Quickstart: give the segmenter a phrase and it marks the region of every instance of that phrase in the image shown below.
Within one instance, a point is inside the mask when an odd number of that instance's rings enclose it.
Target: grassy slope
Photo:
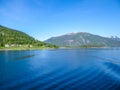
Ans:
[[[27,50],[31,49],[29,50],[33,49],[31,50],[36,49],[42,49],[55,48],[59,48],[57,46],[45,43],[37,40],[23,32],[16,30],[12,29],[2,26],[0,26],[0,50]],[[12,45],[16,45],[15,46],[5,47],[6,44]],[[21,45],[22,46],[17,46],[17,45]],[[31,46],[33,47],[30,47]]]

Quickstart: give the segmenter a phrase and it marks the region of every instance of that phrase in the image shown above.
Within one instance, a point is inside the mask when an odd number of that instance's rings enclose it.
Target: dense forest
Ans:
[[[28,35],[23,32],[16,30],[5,27],[0,25],[0,48],[9,47],[20,47],[24,46],[29,47],[44,47],[57,48],[57,46],[46,43],[40,41],[35,39],[32,37]]]

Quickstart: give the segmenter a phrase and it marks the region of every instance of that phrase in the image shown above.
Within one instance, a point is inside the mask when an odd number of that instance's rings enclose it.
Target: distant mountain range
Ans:
[[[51,48],[55,47],[56,48],[57,46],[64,47],[120,47],[120,38],[116,36],[112,36],[108,38],[109,37],[104,37],[97,35],[91,34],[86,32],[82,32],[72,33],[67,34],[56,37],[53,37],[43,42],[40,41],[35,39],[27,34],[23,32],[16,30],[5,27],[0,25],[0,48],[3,47],[19,46],[19,47],[23,46],[32,47],[30,46],[45,47],[53,47]]]
[[[35,46],[40,47],[57,47],[54,45],[48,44],[44,42],[39,41],[35,39],[27,34],[23,32],[9,28],[5,27],[0,25],[0,48],[3,47],[11,47],[16,46],[23,47],[21,46],[30,47],[34,46],[33,47]]]
[[[120,38],[116,36],[111,36],[110,38],[113,40],[120,41]]]
[[[99,35],[95,35],[90,33],[84,32],[78,32],[76,33],[71,33],[63,35],[57,37],[53,37],[47,40],[44,41],[47,43],[48,43],[56,45],[63,47],[120,47],[120,38],[116,37],[118,36],[113,37],[113,36],[109,38],[100,36]]]

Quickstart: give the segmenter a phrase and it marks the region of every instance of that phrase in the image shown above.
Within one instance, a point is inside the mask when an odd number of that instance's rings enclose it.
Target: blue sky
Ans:
[[[103,36],[107,36],[116,35],[120,37],[120,0],[0,0],[0,25],[6,26],[12,28],[22,31],[30,35],[35,38],[40,40],[44,40],[54,36],[58,36],[64,34],[74,32],[87,32]]]

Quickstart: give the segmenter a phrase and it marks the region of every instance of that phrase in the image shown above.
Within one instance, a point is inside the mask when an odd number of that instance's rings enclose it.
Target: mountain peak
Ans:
[[[73,33],[64,34],[67,35],[71,35],[82,34],[89,34],[91,33],[83,32],[71,32]]]
[[[120,41],[111,39],[112,38],[108,38],[96,35],[86,32],[74,32],[70,33],[63,35],[57,37],[51,38],[45,41],[45,42],[56,45],[64,47],[67,46],[74,47],[78,47],[86,45],[85,46],[99,47],[103,47],[112,46],[116,47],[120,46]],[[115,38],[117,38],[116,35]]]
[[[71,32],[73,33],[64,34],[67,35],[73,35],[79,33],[77,32]]]

